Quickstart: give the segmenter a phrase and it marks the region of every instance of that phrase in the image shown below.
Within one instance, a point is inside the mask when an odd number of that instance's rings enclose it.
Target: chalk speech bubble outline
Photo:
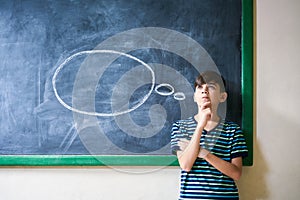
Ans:
[[[89,51],[82,51],[75,54],[69,57],[61,64],[59,66],[56,70],[53,76],[52,80],[52,84],[54,92],[55,95],[59,102],[60,103],[66,108],[74,112],[82,114],[94,116],[105,117],[116,116],[128,113],[136,109],[142,105],[149,97],[154,89],[155,83],[155,76],[154,72],[149,65],[144,62],[141,60],[131,55],[113,50],[91,50]],[[57,77],[60,72],[64,67],[67,64],[72,60],[79,56],[84,55],[96,54],[100,54],[101,53],[105,53],[116,54],[118,55],[127,57],[132,59],[140,63],[148,69],[151,73],[152,78],[152,82],[151,87],[149,91],[142,99],[139,103],[135,105],[131,108],[123,111],[108,113],[90,112],[77,109],[67,104],[60,96],[57,91],[56,86],[56,81]]]

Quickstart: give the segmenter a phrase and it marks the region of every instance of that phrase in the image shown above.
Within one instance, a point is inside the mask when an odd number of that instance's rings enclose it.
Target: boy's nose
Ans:
[[[208,89],[207,85],[204,85],[203,88],[202,92],[200,93],[204,94],[208,94]]]

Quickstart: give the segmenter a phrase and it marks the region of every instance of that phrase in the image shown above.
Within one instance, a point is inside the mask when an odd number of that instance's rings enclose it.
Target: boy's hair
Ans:
[[[220,91],[223,92],[227,91],[226,90],[226,84],[224,79],[221,75],[214,71],[204,71],[206,72],[202,72],[196,79],[194,85],[195,88],[197,88],[197,87],[207,83],[213,82],[217,83],[220,87]]]

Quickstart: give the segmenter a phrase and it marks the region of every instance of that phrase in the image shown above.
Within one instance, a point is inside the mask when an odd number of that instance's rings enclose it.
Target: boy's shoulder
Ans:
[[[238,127],[240,127],[239,124],[238,124],[235,122],[229,120],[223,119],[222,122],[224,126]]]
[[[220,125],[221,125],[222,129],[225,133],[240,133],[242,132],[241,128],[239,124],[235,122],[227,120],[223,120]]]

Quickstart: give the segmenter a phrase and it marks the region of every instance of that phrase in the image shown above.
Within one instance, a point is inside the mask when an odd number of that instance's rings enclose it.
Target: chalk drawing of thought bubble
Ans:
[[[140,106],[148,99],[152,92],[154,88],[155,84],[155,76],[153,71],[149,65],[145,63],[141,60],[131,55],[124,53],[112,50],[91,50],[89,51],[82,51],[75,54],[69,57],[61,64],[59,66],[56,70],[53,76],[52,81],[52,82],[54,93],[59,102],[66,108],[72,111],[80,114],[105,117],[114,116],[125,114],[130,112],[136,109]],[[150,71],[151,75],[151,87],[149,91],[142,99],[142,100],[131,108],[128,108],[124,110],[111,113],[103,113],[92,111],[88,111],[84,109],[78,109],[72,106],[67,104],[60,96],[57,91],[56,86],[56,81],[57,77],[62,69],[72,60],[82,55],[95,55],[98,54],[109,54],[113,55],[113,57],[116,55],[120,56],[124,56],[134,60],[141,64]],[[97,61],[101,64],[105,63],[106,60],[111,61],[112,57],[107,57],[106,55],[105,60],[101,59],[101,61],[99,60]],[[84,102],[84,106],[89,105],[94,105],[87,102],[82,101],[80,102]]]

